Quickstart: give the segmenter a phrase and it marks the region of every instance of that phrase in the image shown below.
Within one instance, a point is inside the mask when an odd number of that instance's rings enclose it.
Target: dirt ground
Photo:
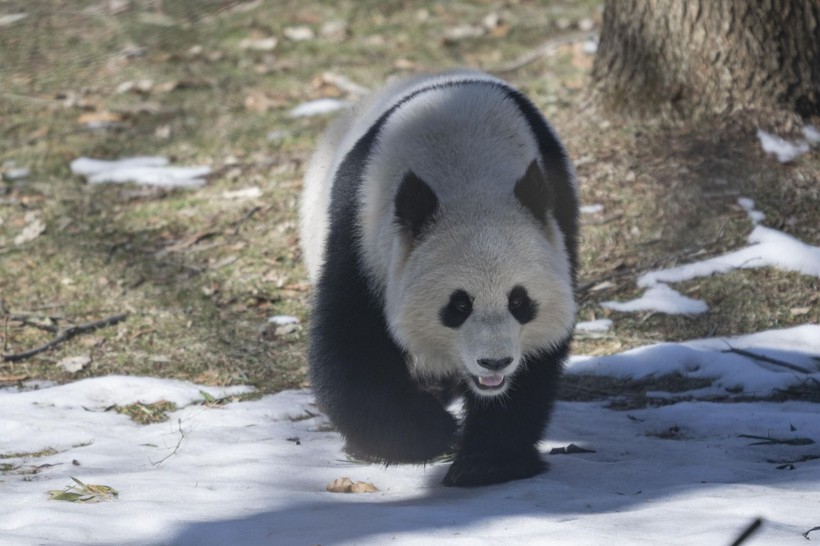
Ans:
[[[602,212],[583,216],[578,320],[612,317],[615,327],[603,335],[578,335],[576,353],[607,354],[650,342],[752,332],[820,321],[818,279],[770,269],[746,270],[674,285],[681,293],[707,301],[711,311],[698,316],[608,312],[598,303],[638,295],[635,278],[649,269],[683,263],[742,246],[752,227],[736,198],[751,197],[766,216],[765,223],[813,245],[820,245],[820,163],[816,150],[784,165],[762,152],[753,128],[741,122],[696,127],[603,116],[585,99],[593,56],[588,39],[600,26],[600,5],[592,1],[353,2],[287,1],[33,1],[13,0],[0,4],[0,325],[0,384],[12,385],[36,378],[62,382],[103,374],[148,374],[214,384],[250,383],[266,393],[305,385],[305,337],[310,291],[298,248],[297,207],[305,161],[330,116],[291,117],[291,109],[314,98],[352,100],[391,77],[464,66],[486,70],[508,79],[531,97],[553,123],[576,164],[582,203],[603,205]],[[90,185],[68,167],[79,156],[107,159],[160,154],[177,166],[210,165],[213,170],[202,189],[162,189],[116,184]],[[295,328],[267,322],[274,315],[293,315],[301,321]],[[50,347],[28,358],[7,358],[46,345]],[[66,359],[74,357],[79,371],[66,371]]]

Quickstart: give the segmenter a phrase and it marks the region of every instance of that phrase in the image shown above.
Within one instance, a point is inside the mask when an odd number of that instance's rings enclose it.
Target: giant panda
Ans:
[[[475,486],[531,477],[547,469],[536,448],[549,419],[574,327],[578,201],[572,165],[556,134],[531,101],[509,84],[481,72],[457,71],[402,80],[377,92],[329,126],[306,170],[300,213],[302,252],[314,291],[308,338],[309,375],[318,403],[346,440],[346,451],[355,457],[386,463],[425,463],[446,454],[455,454],[442,483],[451,486]],[[464,397],[460,419],[446,409],[453,396]]]

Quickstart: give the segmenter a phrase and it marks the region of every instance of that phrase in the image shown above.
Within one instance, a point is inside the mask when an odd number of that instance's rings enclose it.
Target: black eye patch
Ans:
[[[443,324],[448,327],[454,329],[460,327],[466,320],[472,312],[472,299],[468,293],[462,290],[457,290],[451,294],[448,304],[440,310],[440,318]]]
[[[515,319],[522,325],[534,319],[537,313],[538,307],[537,303],[530,298],[525,288],[517,284],[510,292],[508,296],[508,309]]]

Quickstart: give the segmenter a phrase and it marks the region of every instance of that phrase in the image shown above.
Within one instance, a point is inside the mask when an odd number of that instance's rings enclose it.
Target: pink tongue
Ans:
[[[504,379],[504,375],[495,375],[487,377],[483,376],[479,376],[479,383],[482,385],[492,387],[498,386],[502,383]]]

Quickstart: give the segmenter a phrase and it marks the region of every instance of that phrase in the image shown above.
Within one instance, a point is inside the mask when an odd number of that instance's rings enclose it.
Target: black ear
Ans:
[[[414,239],[418,240],[424,232],[432,223],[439,204],[437,197],[429,185],[410,170],[405,175],[401,183],[394,202],[395,208],[396,222],[408,230],[412,235]]]
[[[524,175],[516,184],[514,191],[515,196],[520,203],[525,207],[542,223],[546,223],[546,213],[553,205],[553,194],[536,160],[533,160],[528,167]]]

